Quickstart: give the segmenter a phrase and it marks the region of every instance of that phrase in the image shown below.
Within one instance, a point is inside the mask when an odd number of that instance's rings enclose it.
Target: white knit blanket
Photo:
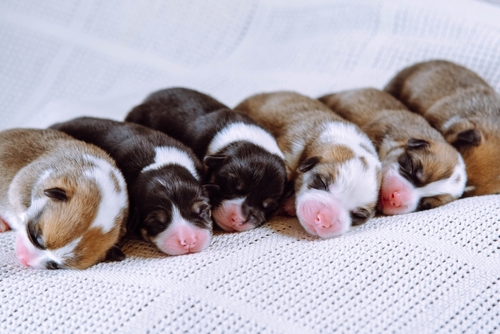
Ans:
[[[295,219],[278,217],[260,228],[243,233],[217,233],[209,249],[201,253],[175,257],[165,256],[148,243],[137,240],[129,241],[124,249],[128,259],[118,263],[102,263],[85,270],[36,270],[23,267],[14,256],[14,232],[0,233],[0,333],[329,333],[333,332],[364,333],[500,332],[500,194],[459,200],[429,211],[375,219],[341,237],[323,240],[308,236]],[[0,13],[0,130],[12,127],[43,127],[84,114],[120,119],[152,90],[173,86],[183,86],[204,91],[232,107],[251,93],[291,89],[313,96],[343,89],[368,86],[382,88],[396,71],[415,62],[441,57],[468,66],[500,90],[500,7],[496,1],[449,0],[261,1],[214,0],[210,1],[53,0],[35,1],[1,0]]]

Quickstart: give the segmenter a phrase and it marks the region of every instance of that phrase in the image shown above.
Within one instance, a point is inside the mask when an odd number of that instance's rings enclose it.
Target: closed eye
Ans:
[[[416,186],[420,186],[424,183],[422,179],[423,175],[423,168],[420,163],[413,161],[410,155],[404,153],[398,160],[400,173],[409,181]]]
[[[312,181],[309,184],[309,188],[311,188],[319,190],[328,191],[329,189],[328,184],[320,175],[316,174],[313,177]]]
[[[27,225],[27,234],[30,241],[35,247],[41,250],[45,250],[46,249],[42,235],[41,230],[38,224],[33,223],[33,221],[29,221]]]
[[[371,215],[370,211],[367,210],[362,208],[360,208],[350,212],[350,216],[352,221],[352,225],[355,226],[360,225],[364,223],[369,219]]]

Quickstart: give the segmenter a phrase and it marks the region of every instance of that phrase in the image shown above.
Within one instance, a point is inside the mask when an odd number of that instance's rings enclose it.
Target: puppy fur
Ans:
[[[12,129],[0,132],[0,223],[3,231],[10,226],[17,231],[16,252],[21,263],[29,267],[50,269],[67,268],[84,269],[104,259],[123,259],[124,255],[115,245],[125,233],[128,210],[128,197],[124,178],[112,159],[103,151],[92,145],[85,144],[57,131],[32,129]]]
[[[319,99],[337,114],[349,121],[356,123],[368,136],[375,145],[382,163],[382,183],[378,206],[380,211],[385,214],[399,214],[432,208],[442,205],[460,197],[463,193],[466,181],[465,165],[460,155],[455,148],[448,144],[440,133],[430,126],[424,118],[411,112],[400,102],[388,93],[375,89],[369,88],[341,92],[324,96]]]
[[[380,173],[381,165],[373,145],[357,126],[346,121],[333,113],[323,103],[293,92],[278,92],[255,95],[245,100],[234,109],[246,113],[275,136],[280,148],[284,153],[290,179],[294,182],[295,198],[291,198],[285,205],[285,210],[290,214],[296,213],[301,224],[309,234],[325,238],[330,238],[346,232],[351,226],[364,223],[375,214],[380,184]]]
[[[458,149],[464,159],[467,171],[468,180],[464,196],[473,196],[500,193],[500,96],[479,76],[465,67],[444,60],[435,60],[419,63],[404,69],[395,76],[384,89],[403,102],[411,110],[423,116],[434,127],[441,132],[447,141]]]
[[[260,127],[248,116],[239,114],[207,95],[184,88],[170,88],[153,93],[144,102],[133,109],[125,120],[145,125],[161,131],[181,141],[193,149],[195,153],[206,164],[205,181],[211,190],[211,201],[213,208],[213,217],[218,226],[227,231],[244,231],[262,225],[280,205],[284,195],[286,180],[285,164],[283,160],[283,155],[272,135]]]
[[[135,124],[97,118],[83,117],[66,122],[53,125],[52,128],[62,131],[80,140],[96,145],[109,153],[123,173],[127,182],[130,196],[131,208],[130,230],[140,232],[145,239],[154,243],[160,250],[170,255],[177,255],[202,251],[209,246],[212,228],[208,195],[201,185],[202,164],[186,146],[160,132]]]

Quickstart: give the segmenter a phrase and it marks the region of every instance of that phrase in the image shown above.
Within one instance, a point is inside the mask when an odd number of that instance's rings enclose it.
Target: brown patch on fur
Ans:
[[[333,145],[335,146],[330,146],[330,149],[326,150],[325,151],[323,157],[322,155],[322,160],[330,161],[334,161],[338,163],[342,163],[354,158],[355,157],[354,153],[350,148],[343,145]]]
[[[500,193],[500,166],[498,157],[500,156],[500,97],[479,75],[464,67],[447,61],[434,60],[413,65],[402,70],[389,82],[384,90],[398,98],[413,111],[424,116],[429,123],[443,134],[448,143],[456,145],[464,159],[468,177],[467,186],[476,188],[463,194],[466,196],[473,196]],[[481,137],[478,146],[456,144],[458,136],[462,131],[479,131]]]
[[[92,182],[79,182],[79,180],[57,180],[54,185],[52,180],[43,188],[51,188],[55,186],[66,190],[68,197],[67,201],[59,201],[49,200],[44,210],[40,225],[47,249],[57,249],[62,247],[78,237],[84,234],[94,220],[97,214],[101,199],[100,191],[98,186]]]

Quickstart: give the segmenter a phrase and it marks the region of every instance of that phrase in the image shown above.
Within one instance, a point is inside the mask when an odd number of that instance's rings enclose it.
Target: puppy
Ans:
[[[347,91],[324,96],[319,99],[336,113],[347,120],[355,123],[365,132],[375,145],[382,163],[382,183],[378,207],[382,213],[392,215],[433,208],[442,205],[460,197],[463,193],[466,181],[465,165],[459,153],[452,146],[447,143],[439,132],[434,129],[420,116],[410,112],[405,106],[389,94],[379,90],[369,88]]]
[[[407,105],[409,109],[421,115],[434,127],[442,133],[447,142],[456,147],[461,154],[465,162],[468,178],[467,184],[464,196],[473,196],[500,193],[500,96],[481,78],[470,70],[451,62],[440,60],[434,60],[413,65],[399,72],[385,87],[385,91],[393,95]]]
[[[202,167],[200,162],[189,149],[177,141],[161,133],[136,124],[120,122],[104,119],[85,117],[53,125],[52,128],[62,131],[76,138],[100,147],[110,154],[124,174],[129,190],[132,216],[129,225],[129,230],[140,232],[144,239],[151,241],[166,254],[177,255],[202,251],[208,247],[211,239],[212,222],[210,216],[210,208],[207,195],[200,182]]]
[[[125,232],[128,209],[128,198],[124,178],[112,159],[103,151],[92,145],[85,144],[57,131],[51,130],[23,129],[13,129],[0,132],[0,232],[6,231],[10,227],[17,230],[16,254],[22,264],[29,267],[50,269],[67,268],[84,269],[104,259],[121,260],[126,256],[115,245]]]
[[[284,153],[290,177],[294,182],[295,196],[285,207],[288,213],[297,215],[301,224],[309,234],[325,238],[330,238],[346,232],[353,225],[360,225],[374,216],[380,184],[380,171],[381,165],[372,143],[355,125],[344,120],[334,114],[323,104],[317,101],[293,92],[279,92],[252,96],[238,105],[235,110],[246,113],[268,130],[277,138],[278,145]]]
[[[181,88],[173,88],[159,91],[151,95],[140,105],[134,108],[128,115],[126,120],[148,126],[166,133],[188,145],[207,167],[205,181],[211,184],[211,201],[213,208],[213,217],[218,226],[227,231],[245,231],[262,225],[280,205],[285,191],[286,173],[283,155],[272,135],[260,127],[246,115],[239,114],[207,95],[192,90]]]

